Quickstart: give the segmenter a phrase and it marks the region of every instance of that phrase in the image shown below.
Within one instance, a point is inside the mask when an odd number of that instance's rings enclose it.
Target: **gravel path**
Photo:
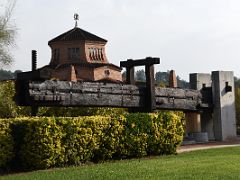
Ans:
[[[177,151],[177,153],[189,152],[192,151],[208,149],[216,148],[231,147],[240,146],[240,139],[237,139],[237,140],[225,142],[211,142],[204,144],[200,144],[184,145],[179,147]]]

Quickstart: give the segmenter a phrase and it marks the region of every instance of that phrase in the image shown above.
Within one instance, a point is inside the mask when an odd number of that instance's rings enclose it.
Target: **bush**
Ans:
[[[6,142],[0,139],[0,144],[10,142],[9,152],[13,152],[13,139],[15,143],[14,149],[14,153],[11,153],[6,156],[4,162],[11,160],[15,154],[14,164],[25,169],[45,169],[51,167],[71,165],[78,165],[90,161],[97,162],[115,158],[138,157],[149,155],[154,155],[171,154],[176,153],[177,146],[181,143],[183,135],[183,129],[181,125],[181,118],[172,112],[162,112],[158,114],[135,113],[123,115],[109,116],[91,116],[71,118],[39,118],[24,118],[12,120],[8,120],[12,125],[6,125],[4,132],[8,138]],[[13,138],[10,135],[11,132]],[[3,166],[7,165],[4,163]]]
[[[125,138],[124,147],[124,151],[125,149],[124,155],[132,157],[139,157],[147,155],[148,139],[149,134],[150,136],[151,128],[152,120],[153,120],[149,114],[143,113],[131,113],[133,114],[128,114],[126,117],[126,122],[124,132],[124,140]]]
[[[64,135],[61,142],[62,142],[62,146],[64,149],[64,164],[77,165],[90,160],[93,154],[93,149],[95,148],[93,132],[91,126],[86,125],[87,121],[83,116],[79,118],[59,119],[59,123],[63,128]],[[90,122],[93,117],[88,117],[90,118]]]
[[[236,97],[235,101],[236,113],[236,119],[237,129],[237,133],[239,136],[240,132],[240,88],[236,88],[235,91],[235,99]]]
[[[11,160],[13,159],[14,155],[14,145],[13,136],[12,138],[11,133],[10,124],[8,120],[0,120],[0,169],[8,167]]]
[[[14,99],[15,91],[15,86],[14,81],[6,81],[0,83],[0,118],[11,118],[19,116],[29,116],[31,111],[29,107],[23,107],[17,106],[13,100]]]
[[[124,114],[127,112],[126,109],[122,108],[107,108],[89,107],[40,107],[39,109],[38,116],[45,116],[52,117],[50,116],[65,117],[73,117],[84,116],[88,116],[103,115],[101,116],[109,115]]]
[[[62,132],[62,127],[57,125],[55,118],[42,118],[40,119],[36,118],[34,119],[27,119],[21,120],[23,126],[20,128],[24,129],[24,133],[19,143],[22,144],[18,150],[18,154],[20,162],[20,166],[26,169],[44,169],[63,163],[63,150],[61,144],[61,140],[63,135]]]

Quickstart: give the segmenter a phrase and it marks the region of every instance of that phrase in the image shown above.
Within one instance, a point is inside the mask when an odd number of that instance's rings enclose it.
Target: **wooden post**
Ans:
[[[36,50],[32,50],[32,71],[36,71],[37,67],[37,51]],[[31,109],[31,116],[36,116],[38,111],[38,106],[32,106]]]
[[[127,84],[131,84],[134,85],[135,84],[134,75],[135,71],[133,66],[131,67],[127,67],[126,70],[126,82]]]
[[[37,51],[36,50],[32,50],[32,71],[35,71],[37,68]]]
[[[176,88],[177,86],[177,80],[176,75],[174,70],[171,70],[169,76],[169,87],[172,88]]]
[[[186,129],[187,133],[196,133],[201,132],[201,122],[200,113],[196,112],[187,112],[185,113],[186,123]]]
[[[155,87],[154,70],[154,66],[153,64],[151,65],[147,65],[145,66],[146,80],[146,111],[149,112],[153,112],[156,108],[156,104],[155,91]]]

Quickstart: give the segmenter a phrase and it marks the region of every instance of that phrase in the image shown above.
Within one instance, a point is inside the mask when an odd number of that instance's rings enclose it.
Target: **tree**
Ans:
[[[6,7],[5,12],[2,14],[0,14],[0,64],[1,66],[5,65],[10,65],[13,61],[12,55],[11,54],[9,50],[10,50],[9,48],[14,45],[15,45],[14,41],[16,33],[16,29],[15,26],[11,25],[10,18],[11,20],[12,13],[16,3],[16,0],[9,0]]]
[[[236,88],[235,91],[235,100],[236,114],[236,119],[237,129],[237,133],[240,134],[240,88]]]
[[[169,82],[169,73],[170,75],[169,71],[165,72],[161,72],[159,71],[157,72],[156,72],[155,76],[156,82],[159,86],[164,87],[168,86]]]
[[[14,76],[11,71],[7,71],[7,70],[0,69],[0,80],[7,80],[15,78],[14,77]]]
[[[236,88],[240,88],[240,79],[236,77],[234,77],[235,87]]]
[[[136,80],[139,81],[143,82],[146,81],[145,71],[143,70],[138,70],[136,73]]]
[[[186,81],[182,79],[178,76],[177,77],[177,83],[178,87],[186,89],[190,88],[189,87],[189,83]]]

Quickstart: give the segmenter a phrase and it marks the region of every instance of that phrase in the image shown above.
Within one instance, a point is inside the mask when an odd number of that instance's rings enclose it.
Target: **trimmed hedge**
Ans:
[[[14,143],[13,138],[11,134],[10,122],[7,120],[1,120],[0,123],[0,168],[7,167],[8,167],[11,160],[13,159],[14,155]]]
[[[183,136],[183,130],[181,122],[181,118],[172,112],[163,112],[158,114],[135,113],[131,114],[105,117],[101,116],[95,116],[71,118],[59,118],[55,117],[47,118],[24,118],[18,119],[0,120],[0,131],[1,135],[0,144],[0,168],[19,168],[24,170],[41,169],[70,165],[78,165],[89,161],[96,162],[110,159],[140,157],[150,155],[174,154],[178,145],[181,143]]]

